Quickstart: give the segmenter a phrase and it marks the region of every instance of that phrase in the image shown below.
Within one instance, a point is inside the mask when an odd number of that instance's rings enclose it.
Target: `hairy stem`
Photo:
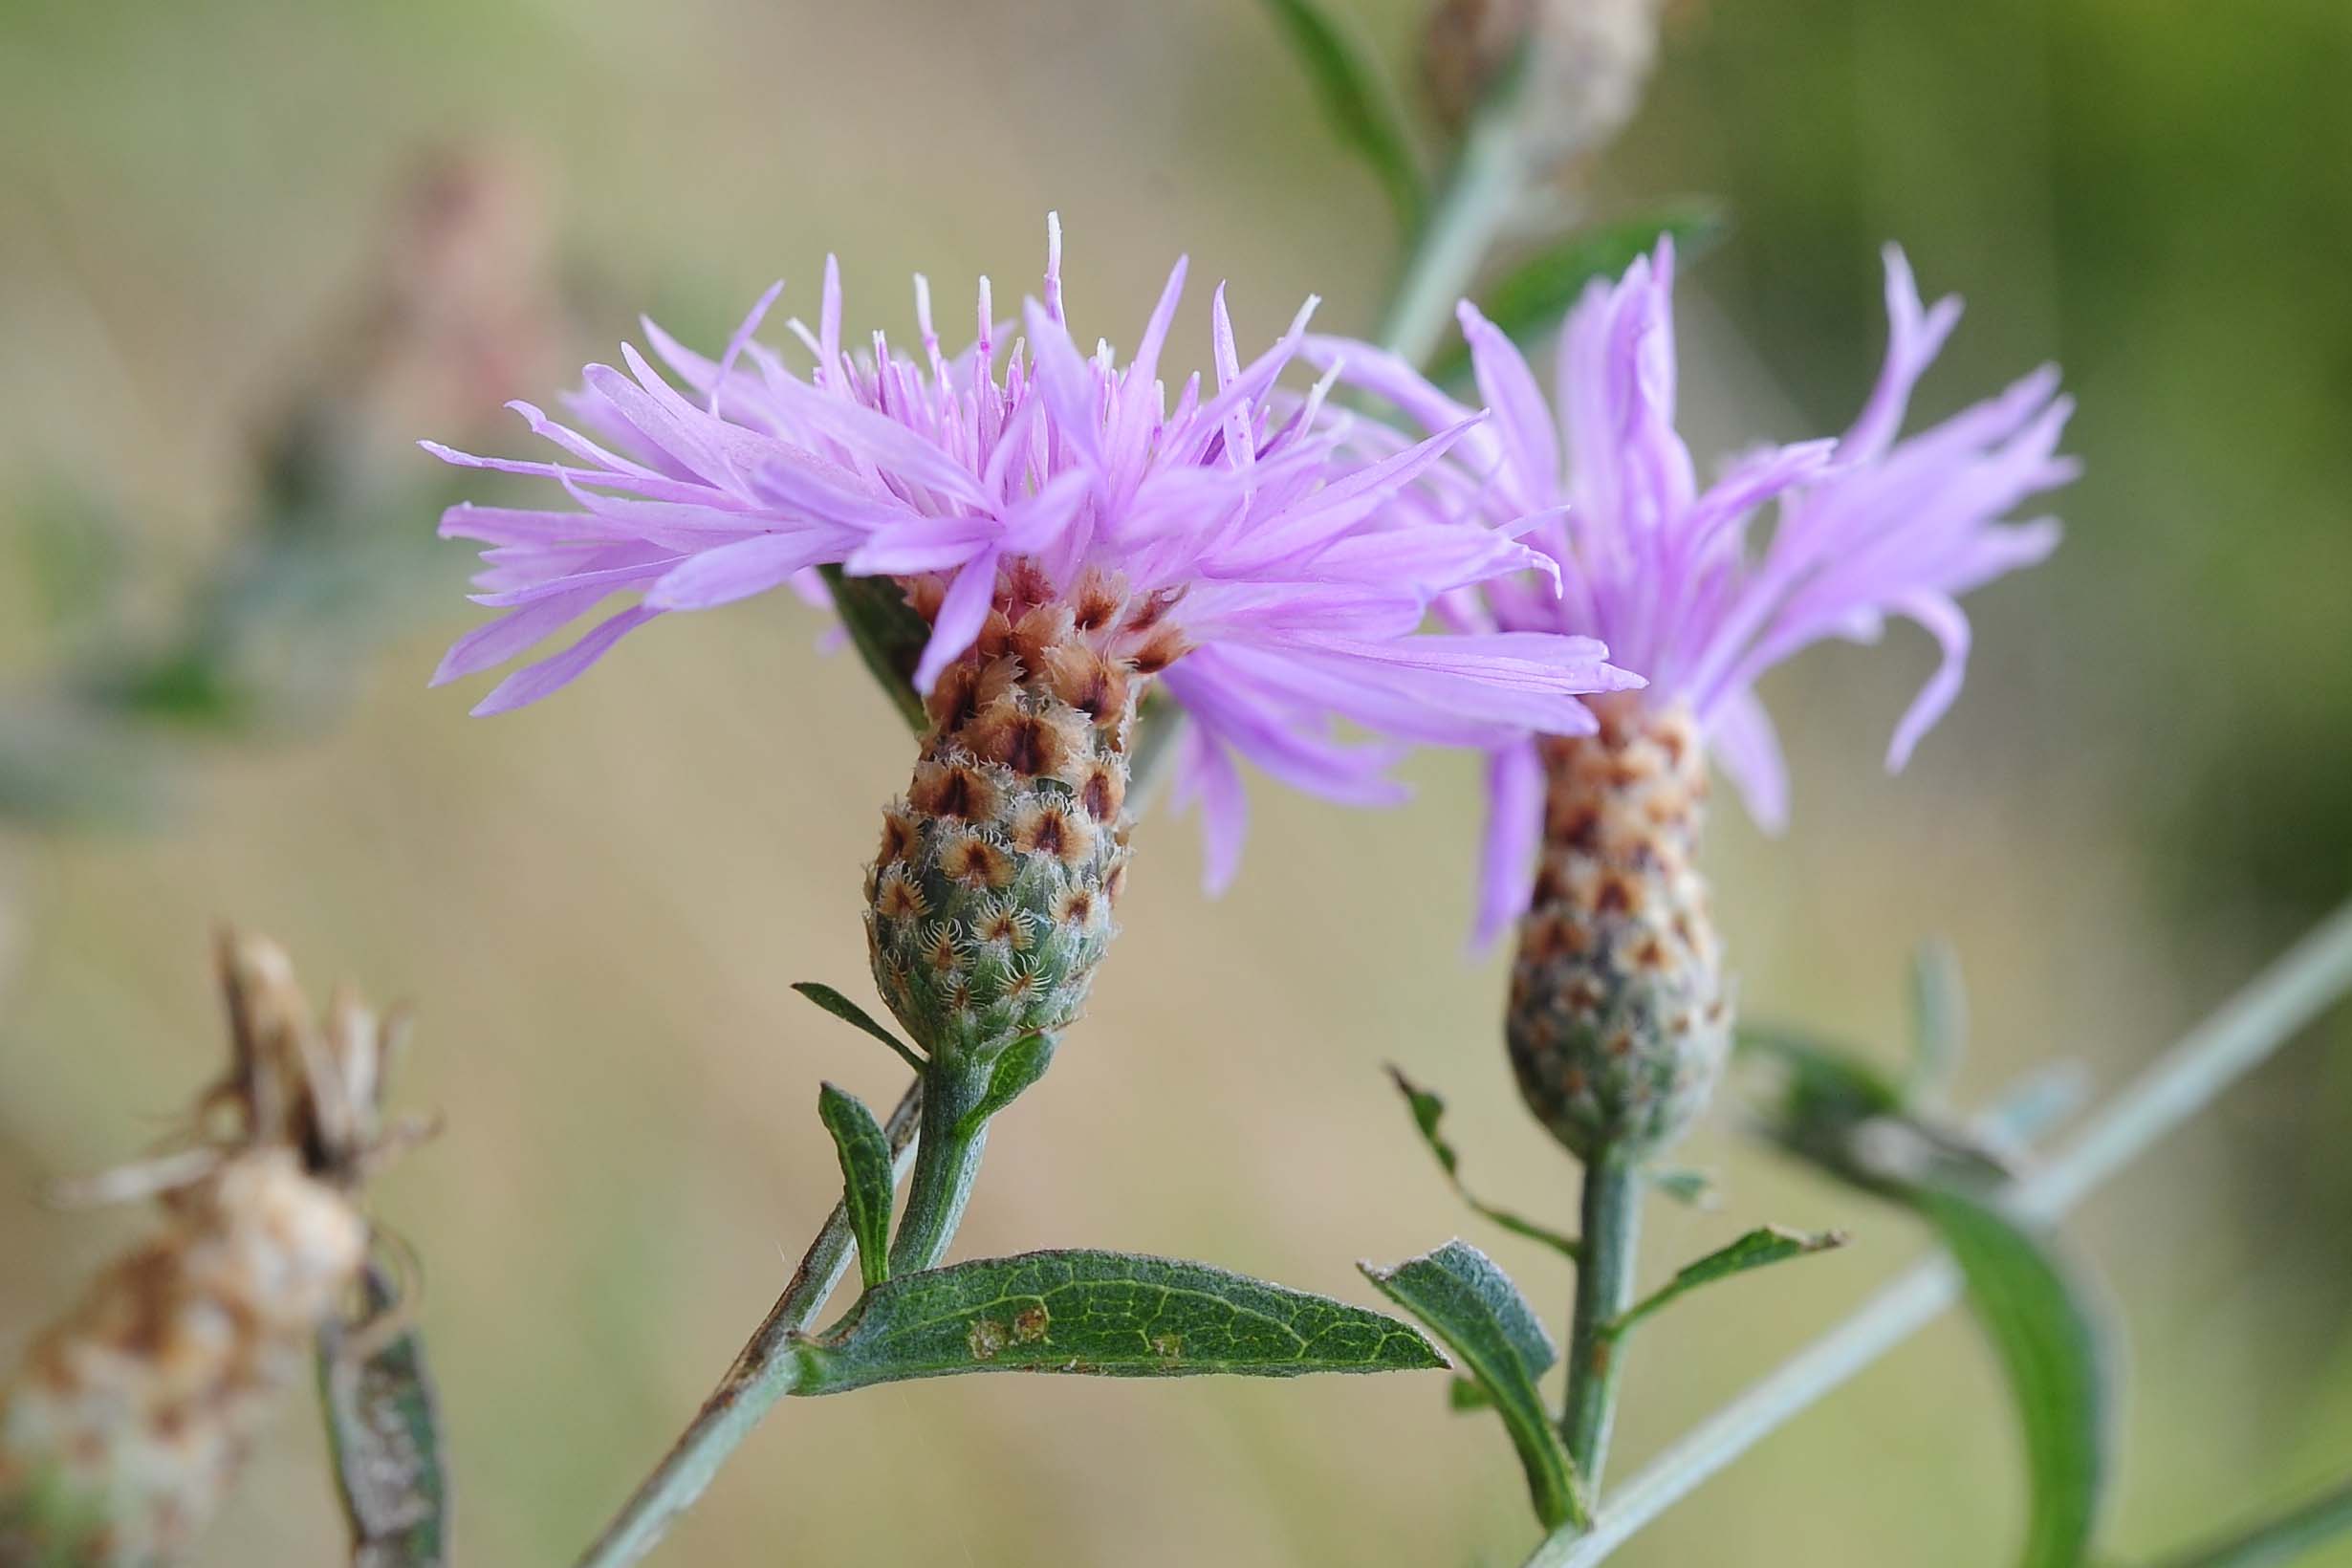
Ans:
[[[2189,1120],[2352,990],[2352,903],[2340,908],[2106,1104],[2066,1151],[2014,1188],[2013,1201],[2029,1217],[2055,1220],[2088,1191]],[[1556,1532],[1528,1561],[1527,1568],[1593,1568],[1661,1514],[1765,1438],[1917,1332],[1960,1299],[1963,1282],[1949,1258],[1940,1254],[1902,1276],[1854,1314],[1681,1439],[1622,1489],[1588,1533]]]
[[[935,1060],[925,1081],[921,1133],[906,1202],[890,1251],[890,1271],[894,1276],[933,1268],[941,1261],[969,1202],[986,1143],[987,1125],[973,1114],[987,1089],[987,1070],[975,1072]]]
[[[1611,1434],[1625,1346],[1610,1330],[1633,1299],[1643,1187],[1633,1162],[1622,1148],[1605,1144],[1596,1149],[1584,1168],[1581,1207],[1581,1254],[1578,1269],[1561,1429],[1587,1493],[1597,1498]]]
[[[789,1354],[791,1339],[813,1322],[846,1270],[854,1241],[845,1206],[837,1205],[778,1299],[683,1435],[578,1562],[578,1568],[623,1568],[649,1554],[678,1516],[697,1500],[720,1468],[777,1401],[791,1392],[798,1374],[798,1361]],[[914,1145],[924,1101],[924,1086],[918,1079],[902,1098],[885,1125],[898,1171],[904,1172]]]

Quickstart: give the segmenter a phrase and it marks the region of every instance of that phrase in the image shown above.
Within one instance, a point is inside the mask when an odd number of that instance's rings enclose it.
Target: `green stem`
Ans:
[[[904,1208],[889,1252],[892,1276],[931,1269],[940,1263],[966,1209],[988,1139],[986,1120],[974,1114],[988,1089],[989,1070],[936,1057],[926,1077],[918,1150]]]
[[[2090,1189],[2189,1120],[2352,990],[2352,903],[2340,908],[2110,1101],[2066,1151],[2015,1187],[2011,1196],[2022,1213],[2046,1221],[2058,1218]],[[1960,1299],[1962,1287],[1957,1268],[1941,1253],[1900,1277],[1854,1314],[1682,1438],[1617,1493],[1587,1535],[1557,1531],[1528,1560],[1526,1568],[1593,1568],[1657,1517],[1778,1428],[1932,1321]]]
[[[1625,1347],[1610,1330],[1633,1300],[1643,1190],[1634,1163],[1622,1148],[1603,1144],[1585,1163],[1581,1205],[1581,1256],[1578,1270],[1561,1430],[1587,1493],[1597,1498],[1607,1455]]]
[[[1516,132],[1516,92],[1506,88],[1495,92],[1471,121],[1438,200],[1423,224],[1392,295],[1379,337],[1380,345],[1414,363],[1424,363],[1443,338],[1458,300],[1470,290],[1499,231],[1517,209],[1525,193],[1527,173]]]
[[[780,1297],[683,1435],[578,1562],[578,1568],[621,1568],[648,1555],[678,1517],[698,1499],[719,1469],[777,1401],[792,1392],[799,1374],[799,1361],[789,1353],[793,1339],[813,1322],[847,1269],[854,1240],[845,1206],[837,1205]],[[920,1080],[910,1086],[885,1123],[898,1172],[905,1168],[923,1108],[924,1086]]]

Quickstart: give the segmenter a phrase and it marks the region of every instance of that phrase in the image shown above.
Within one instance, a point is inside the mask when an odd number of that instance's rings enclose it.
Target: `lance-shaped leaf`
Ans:
[[[919,1073],[926,1068],[925,1058],[844,994],[830,986],[816,982],[796,982],[791,988],[828,1013],[853,1025],[887,1046]]]
[[[1347,146],[1365,160],[1388,195],[1403,229],[1410,230],[1418,221],[1426,195],[1426,184],[1397,95],[1360,40],[1333,17],[1319,0],[1264,0],[1270,13],[1309,77],[1330,125]]]
[[[1021,1036],[1008,1045],[991,1065],[988,1085],[978,1102],[959,1120],[958,1132],[969,1137],[1008,1106],[1044,1075],[1052,1060],[1056,1047],[1056,1037],[1046,1033]]]
[[[1446,1106],[1442,1097],[1417,1083],[1392,1063],[1386,1070],[1405,1100],[1420,1134],[1462,1201],[1475,1212],[1506,1230],[1546,1245],[1574,1261],[1581,1254],[1577,1239],[1507,1210],[1488,1204],[1470,1191],[1459,1174],[1459,1153],[1443,1134],[1442,1123]]]
[[[1458,1240],[1389,1269],[1360,1265],[1373,1284],[1434,1331],[1500,1416],[1520,1457],[1536,1514],[1547,1530],[1587,1516],[1567,1449],[1546,1411],[1536,1382],[1557,1359],[1557,1350],[1541,1323],[1507,1274],[1476,1248]],[[1454,1407],[1467,1408],[1457,1392]]]
[[[1788,1034],[1742,1032],[1743,1048],[1777,1062],[1786,1075],[1767,1130],[1784,1146],[1841,1179],[1912,1209],[1936,1230],[1963,1271],[1973,1312],[2001,1359],[2025,1439],[2031,1489],[2024,1568],[2080,1568],[2095,1529],[2108,1467],[2108,1377],[2103,1335],[2083,1296],[2043,1240],[2004,1214],[1996,1198],[2009,1171],[1997,1137],[1921,1113],[1901,1088],[1833,1048]]]
[[[1607,1324],[1602,1332],[1611,1337],[1619,1336],[1677,1298],[1706,1285],[1789,1259],[1843,1246],[1849,1239],[1842,1231],[1802,1232],[1776,1226],[1765,1226],[1748,1231],[1731,1243],[1679,1270],[1666,1284]]]
[[[1499,278],[1477,300],[1480,312],[1515,341],[1526,345],[1557,323],[1593,280],[1619,276],[1638,257],[1653,250],[1661,238],[1672,237],[1683,259],[1693,256],[1718,243],[1730,227],[1722,207],[1710,204],[1690,202],[1584,228],[1548,246]],[[1471,368],[1468,347],[1457,336],[1430,363],[1429,378],[1442,383],[1466,377]]]
[[[1250,1278],[1204,1264],[1102,1251],[1047,1251],[900,1275],[869,1293],[837,1328],[797,1342],[800,1395],[829,1394],[877,1383],[966,1373],[1021,1371],[1141,1378],[1222,1374],[1268,1377],[1427,1369],[1445,1362],[1412,1327],[1366,1309]]]
[[[412,1326],[369,1347],[371,1330],[398,1306],[389,1276],[372,1260],[361,1274],[361,1314],[354,1323],[331,1322],[319,1334],[318,1363],[319,1383],[338,1492],[352,1537],[354,1568],[444,1568],[450,1559],[448,1515],[449,1491],[436,1398],[420,1337]]]
[[[1924,1192],[1915,1201],[1962,1268],[1973,1312],[2003,1363],[2022,1429],[2031,1487],[2027,1539],[2019,1559],[2024,1568],[2080,1568],[2095,1535],[2109,1465],[2110,1386],[2103,1337],[2085,1296],[2039,1237],[2021,1227],[1991,1203],[1950,1192]]]
[[[819,1117],[836,1143],[844,1183],[843,1207],[858,1247],[862,1283],[870,1291],[888,1277],[888,1239],[894,1185],[892,1150],[887,1137],[864,1102],[829,1082],[820,1087]]]

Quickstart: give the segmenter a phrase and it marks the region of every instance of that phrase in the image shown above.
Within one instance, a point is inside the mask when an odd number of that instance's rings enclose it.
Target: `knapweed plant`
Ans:
[[[2083,1568],[2098,1549],[2115,1367],[2094,1295],[2045,1236],[2049,1222],[2352,986],[2352,915],[2340,915],[2045,1161],[2033,1154],[2067,1098],[2039,1080],[1970,1116],[1944,1098],[1965,1028],[1955,962],[1931,947],[1914,969],[1914,1069],[1894,1077],[1801,1030],[1746,1025],[1700,862],[1711,776],[1720,772],[1768,831],[1788,815],[1786,776],[1758,678],[1819,642],[1874,642],[1891,621],[1925,628],[1943,660],[1891,733],[1896,771],[1961,694],[1971,630],[1960,600],[2057,548],[2048,498],[2074,478],[2057,371],[2040,368],[1937,424],[1909,420],[1911,396],[1959,319],[1957,301],[1924,304],[1903,252],[1886,250],[1884,369],[1842,432],[1740,453],[1706,478],[1677,429],[1674,280],[1721,220],[1690,203],[1588,224],[1576,179],[1633,110],[1656,51],[1651,0],[1441,5],[1426,51],[1446,172],[1433,183],[1397,97],[1314,0],[1268,0],[1339,130],[1378,173],[1400,216],[1405,258],[1376,342],[1309,332],[1315,302],[1248,359],[1216,291],[1204,375],[1164,372],[1186,279],[1180,261],[1126,347],[1077,335],[1054,217],[1038,290],[1003,309],[983,279],[968,335],[944,333],[918,277],[911,346],[853,326],[829,262],[809,320],[765,334],[781,283],[710,356],[659,330],[585,373],[559,419],[517,403],[538,456],[436,455],[531,482],[449,509],[441,532],[483,546],[476,601],[497,613],[448,650],[437,684],[510,668],[475,708],[495,714],[547,698],[654,621],[786,594],[830,615],[912,731],[912,755],[859,888],[880,1013],[816,980],[803,994],[902,1057],[914,1079],[886,1118],[828,1084],[815,1109],[839,1158],[840,1203],[708,1402],[582,1558],[584,1568],[641,1559],[776,1402],[914,1379],[1013,1370],[1124,1378],[1451,1370],[1450,1407],[1498,1417],[1528,1485],[1536,1564],[1593,1564],[1753,1443],[1966,1295],[2010,1377],[2029,1468],[2026,1568]],[[1201,815],[1210,892],[1236,877],[1245,829],[1240,763],[1339,805],[1394,803],[1393,764],[1418,745],[1476,752],[1489,781],[1475,939],[1515,934],[1507,992],[1458,1036],[1487,1041],[1567,1161],[1555,1202],[1472,1211],[1561,1255],[1576,1275],[1560,1333],[1477,1248],[1460,1239],[1364,1275],[1404,1318],[1190,1262],[1083,1248],[948,1262],[994,1118],[1083,1039],[1084,1003],[1114,941],[1142,807],[1159,783]],[[323,1376],[359,1564],[446,1562],[441,1448],[419,1348],[348,1197],[390,1140],[375,1130],[375,1036],[340,1013],[309,1033],[264,948],[231,947],[239,1054],[230,1129],[115,1185],[165,1191],[173,1228],[38,1349],[0,1427],[0,1541],[68,1542],[54,1561],[161,1561],[226,1485],[229,1450],[297,1349],[324,1331]],[[1603,1489],[1622,1375],[1634,1344],[1685,1295],[1847,1240],[1757,1223],[1702,1256],[1645,1271],[1637,1247],[1646,1203],[1710,1195],[1669,1157],[1740,1056],[1755,1065],[1759,1134],[1863,1201],[1893,1205],[1932,1230],[1942,1252],[1619,1487]],[[185,1361],[221,1434],[189,1452],[134,1347],[197,1336],[200,1289],[260,1290],[216,1258],[271,1278],[226,1343]],[[2266,1562],[2352,1518],[2341,1494],[2201,1549],[2185,1563]],[[1438,1094],[1391,1068],[1423,1142],[1459,1189],[1463,1160]],[[857,1290],[827,1315],[855,1253]]]

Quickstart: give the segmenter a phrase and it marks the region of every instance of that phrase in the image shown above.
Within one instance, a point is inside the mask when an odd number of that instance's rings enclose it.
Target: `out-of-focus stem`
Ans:
[[[678,1516],[697,1500],[721,1467],[776,1402],[793,1391],[800,1363],[789,1353],[792,1338],[809,1328],[846,1271],[854,1241],[845,1205],[837,1205],[779,1298],[678,1442],[580,1559],[577,1568],[623,1568],[649,1554]],[[924,1088],[919,1079],[902,1098],[885,1125],[898,1172],[903,1173],[911,1158],[923,1107]]]
[[[1527,170],[1515,128],[1517,92],[1512,83],[1499,86],[1470,122],[1453,165],[1409,252],[1378,338],[1381,345],[1412,362],[1423,363],[1441,340],[1458,300],[1469,291],[1501,229],[1519,208],[1526,193]]]
[[[1602,1144],[1584,1166],[1581,1209],[1581,1253],[1578,1271],[1561,1430],[1588,1495],[1597,1497],[1607,1454],[1625,1347],[1610,1327],[1632,1303],[1643,1187],[1633,1162],[1622,1148]]]
[[[2014,1187],[2010,1197],[2019,1212],[2044,1221],[2057,1219],[2095,1187],[2196,1114],[2352,990],[2352,903],[2340,908],[2114,1098],[2065,1152]],[[1557,1532],[1528,1560],[1526,1568],[1594,1568],[1654,1519],[1768,1436],[1940,1316],[1960,1298],[1962,1282],[1956,1267],[1941,1252],[1891,1283],[1863,1307],[1682,1438],[1613,1497],[1589,1533]]]
[[[2325,1541],[2352,1529],[2352,1481],[2329,1492],[2298,1506],[2288,1512],[2234,1533],[2225,1539],[2201,1545],[2183,1556],[2166,1560],[2165,1568],[2280,1568]]]

